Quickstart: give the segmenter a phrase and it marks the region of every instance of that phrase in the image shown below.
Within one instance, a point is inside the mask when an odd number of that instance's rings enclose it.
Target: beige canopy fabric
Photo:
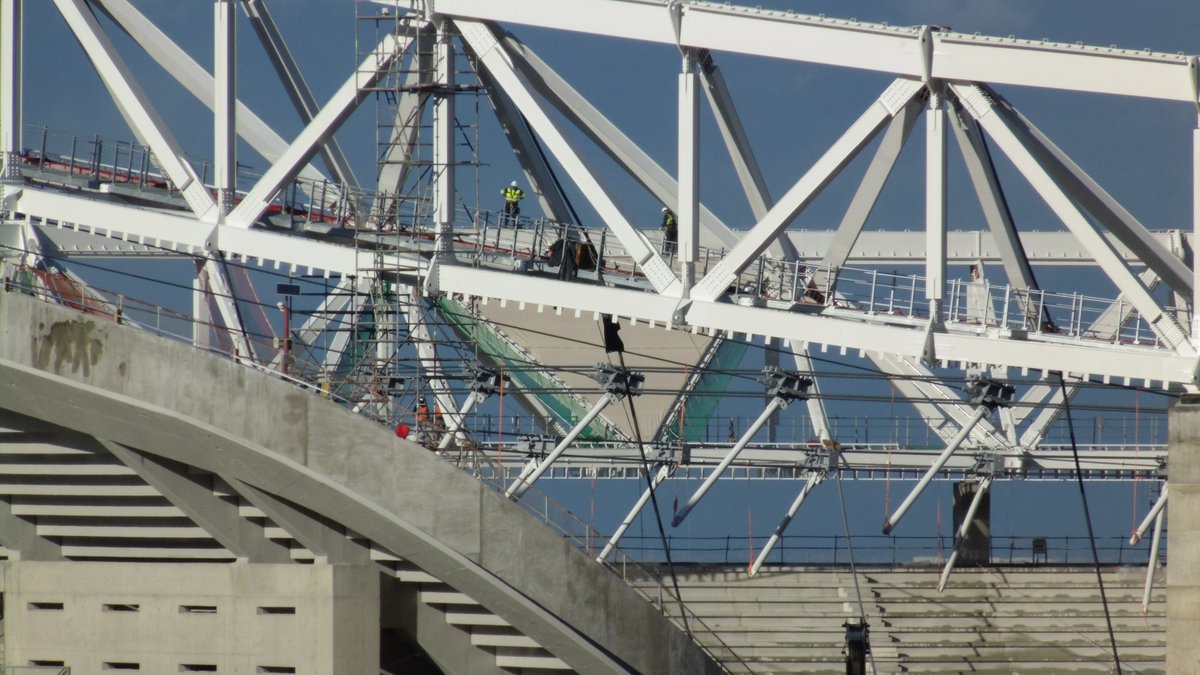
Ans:
[[[590,377],[597,363],[618,363],[617,354],[606,354],[603,349],[601,324],[589,314],[576,318],[572,312],[557,314],[551,306],[540,312],[531,304],[521,311],[512,304],[503,309],[497,302],[478,307],[482,315],[515,342],[523,346],[531,355],[592,405],[604,395],[602,385]],[[645,389],[678,392],[683,389],[689,371],[699,359],[712,338],[687,332],[648,327],[645,323],[632,326],[622,319],[620,335],[625,345],[625,365],[635,371],[647,368],[671,368],[671,372],[645,372]],[[655,395],[644,394],[634,399],[641,438],[649,442],[674,403],[677,393]],[[632,439],[636,437],[628,404],[623,401],[604,410],[604,416]]]

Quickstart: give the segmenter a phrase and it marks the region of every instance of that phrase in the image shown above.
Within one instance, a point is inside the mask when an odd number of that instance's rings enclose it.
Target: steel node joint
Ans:
[[[590,376],[595,380],[603,385],[607,394],[612,397],[614,402],[620,400],[626,396],[635,396],[640,395],[645,377],[642,373],[604,363],[598,363],[595,372]]]
[[[785,405],[796,400],[805,400],[810,397],[807,392],[813,382],[811,378],[794,371],[787,371],[774,366],[764,368],[764,376],[757,381],[766,386],[768,395],[782,400]]]
[[[971,403],[977,406],[986,406],[990,412],[999,407],[1006,407],[1010,405],[1015,392],[1015,386],[987,378],[980,377],[970,380],[965,389],[970,398]]]

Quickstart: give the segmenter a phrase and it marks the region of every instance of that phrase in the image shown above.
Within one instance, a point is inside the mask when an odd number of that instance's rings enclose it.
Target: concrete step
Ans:
[[[472,611],[468,608],[462,607],[458,607],[444,613],[447,623],[458,626],[495,626],[511,627],[510,623],[500,617],[485,611]]]
[[[520,671],[531,670],[543,670],[566,671],[571,670],[570,666],[558,658],[548,654],[543,651],[542,654],[530,654],[497,652],[496,657],[496,665],[501,668],[511,669]]]
[[[534,648],[540,648],[539,643],[532,639],[514,630],[485,629],[479,626],[471,629],[471,644],[482,647]]]

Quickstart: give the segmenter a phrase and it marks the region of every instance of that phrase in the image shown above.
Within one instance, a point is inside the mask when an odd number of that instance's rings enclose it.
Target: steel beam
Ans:
[[[211,108],[214,102],[215,84],[213,77],[126,0],[91,0],[92,4],[105,13],[143,49],[154,60],[204,105]],[[287,142],[241,102],[236,102],[236,132],[252,148],[270,162],[277,161],[287,148]],[[315,182],[324,181],[326,177],[309,164],[300,170],[300,177]]]
[[[1160,515],[1167,504],[1168,496],[1168,483],[1164,481],[1160,495],[1147,515],[1133,533],[1129,541],[1130,545],[1136,545],[1143,538],[1146,531],[1154,520]]]
[[[889,124],[873,157],[831,241],[819,263],[812,282],[818,290],[827,293],[833,292],[833,285],[837,270],[844,266],[856,244],[886,182],[918,118],[923,101],[918,97],[913,97],[897,114]]]
[[[677,180],[678,186],[678,200],[676,209],[678,233],[678,252],[681,270],[682,296],[686,300],[695,281],[695,265],[699,252],[700,123],[699,116],[699,82],[695,54],[687,51],[682,58],[682,71],[678,77],[678,131],[677,142],[678,164]]]
[[[1160,544],[1165,513],[1161,510],[1154,520],[1154,527],[1151,547],[1144,584],[1141,607],[1144,614],[1148,611],[1153,584],[1154,575],[1157,570]]]
[[[636,181],[651,193],[662,204],[672,207],[678,202],[678,185],[675,178],[627,136],[538,56],[534,51],[511,35],[505,35],[503,41],[507,52],[532,87]],[[716,241],[722,247],[731,247],[737,242],[737,234],[701,203],[699,214],[700,224]]]
[[[510,55],[489,26],[479,22],[457,21],[457,25],[464,41],[478,61],[513,100],[531,125],[597,211],[605,224],[621,242],[628,253],[642,270],[653,287],[660,293],[671,293],[677,296],[679,291],[679,281],[666,263],[650,244],[643,234],[631,225],[633,221],[613,198],[611,191],[604,186],[599,177],[576,150],[538,100],[533,96],[526,79],[518,73]]]
[[[433,183],[433,226],[435,234],[435,254],[440,262],[448,262],[453,259],[453,238],[454,208],[456,195],[455,122],[455,52],[452,26],[448,19],[438,22],[436,48],[436,66],[437,92],[434,96]]]
[[[526,492],[563,453],[570,445],[607,406],[619,400],[619,396],[610,392],[605,394],[570,431],[557,445],[548,456],[544,459],[530,472],[523,472],[505,491],[505,498],[518,499]]]
[[[387,70],[392,62],[405,49],[407,42],[389,34],[364,60],[287,149],[275,164],[270,167],[229,216],[228,221],[231,225],[248,229],[255,223],[286,183],[294,178],[299,170],[325,141],[333,134],[366,96],[369,90]]]
[[[1040,160],[1039,153],[1029,147],[1029,139],[1015,131],[1011,125],[1011,118],[996,112],[997,106],[984,90],[974,85],[950,84],[951,88],[969,113],[996,142],[1031,183],[1040,196],[1089,251],[1105,273],[1138,310],[1142,317],[1162,340],[1182,355],[1194,355],[1195,351],[1173,318],[1164,312],[1145,286],[1130,270],[1113,249],[1110,243],[1096,232]]]
[[[835,143],[771,209],[697,285],[693,298],[711,301],[725,294],[728,288],[747,267],[765,251],[772,241],[779,237],[795,217],[822,191],[880,130],[884,124],[902,110],[910,99],[923,89],[922,83],[909,80],[896,80],[879,98]]]
[[[242,0],[242,6],[276,72],[303,124],[309,124],[319,111],[318,105],[265,3],[261,0]],[[330,136],[318,150],[326,165],[340,183],[356,190],[360,187],[350,164],[334,137]]]
[[[665,464],[659,464],[654,471],[654,475],[649,486],[644,490],[627,515],[622,521],[601,552],[596,558],[597,562],[603,563],[620,542],[629,527],[652,497],[652,494],[671,473],[671,467]]]
[[[940,576],[938,584],[938,593],[942,592],[956,564],[962,542],[968,534],[971,524],[984,495],[992,482],[992,476],[985,476],[980,481],[976,492],[970,504],[959,529],[955,534],[954,548]]]
[[[436,11],[442,14],[653,42],[670,46],[697,48],[883,72],[901,76],[973,81],[1156,98],[1195,104],[1188,86],[1188,62],[1185,56],[1130,50],[966,34],[937,29],[932,35],[934,58],[928,68],[918,55],[919,29],[711,3],[684,3],[679,33],[674,30],[667,9],[660,3],[641,0],[576,0],[568,5],[556,0],[526,0],[518,6],[486,0],[437,0]],[[402,4],[423,9],[422,0],[406,0]]]
[[[749,568],[748,575],[755,576],[765,561],[784,534],[800,508],[811,492],[823,479],[823,473],[819,471],[811,471],[802,489],[761,551]]]
[[[212,219],[215,208],[213,200],[200,178],[184,158],[182,149],[132,73],[96,20],[85,0],[53,0],[109,92],[114,102],[140,143],[150,148],[154,154],[155,160],[185,198],[190,208],[200,220]]]
[[[945,290],[946,272],[947,207],[946,138],[946,113],[944,99],[939,90],[931,95],[929,109],[926,114],[926,199],[925,296],[930,305],[930,318],[936,323],[940,323],[942,316],[942,302]]]

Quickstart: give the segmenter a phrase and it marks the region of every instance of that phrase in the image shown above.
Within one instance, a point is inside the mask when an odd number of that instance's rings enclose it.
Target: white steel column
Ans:
[[[940,323],[946,275],[946,248],[947,234],[946,205],[946,114],[943,96],[937,83],[931,83],[930,103],[926,121],[926,266],[926,297],[930,306],[930,317],[935,325]]]
[[[610,392],[601,398],[558,444],[546,458],[533,469],[531,473],[523,472],[505,491],[505,498],[518,498],[526,492],[544,473],[607,406],[619,400],[619,396]]]
[[[1164,509],[1168,500],[1168,483],[1164,482],[1160,495],[1158,499],[1147,515],[1132,535],[1129,541],[1130,545],[1136,545],[1143,538],[1146,531],[1157,517]]]
[[[18,157],[21,150],[22,68],[22,0],[0,0],[0,180],[13,179],[19,174]],[[4,196],[0,187],[0,197]]]
[[[236,11],[232,0],[216,0],[214,6],[214,70],[215,86],[213,110],[214,114],[214,173],[217,198],[217,221],[222,223],[233,204],[236,185],[237,162],[236,155],[236,28]]]
[[[698,78],[694,50],[685,50],[682,59],[682,71],[679,77],[678,102],[678,202],[677,209],[678,244],[681,267],[682,297],[686,300],[695,281],[695,262],[698,256],[699,220],[699,115]]]
[[[434,204],[434,225],[436,229],[436,247],[439,256],[452,256],[452,233],[454,217],[455,163],[454,122],[455,112],[455,96],[454,49],[450,19],[442,19],[438,26],[437,53],[436,59],[438,92],[435,97],[434,110],[434,167],[435,173]]]
[[[1200,115],[1198,115],[1197,129],[1193,130],[1193,253],[1192,265],[1193,269],[1193,291],[1192,306],[1191,339],[1193,345],[1200,351],[1200,256],[1195,249],[1200,240]]]

